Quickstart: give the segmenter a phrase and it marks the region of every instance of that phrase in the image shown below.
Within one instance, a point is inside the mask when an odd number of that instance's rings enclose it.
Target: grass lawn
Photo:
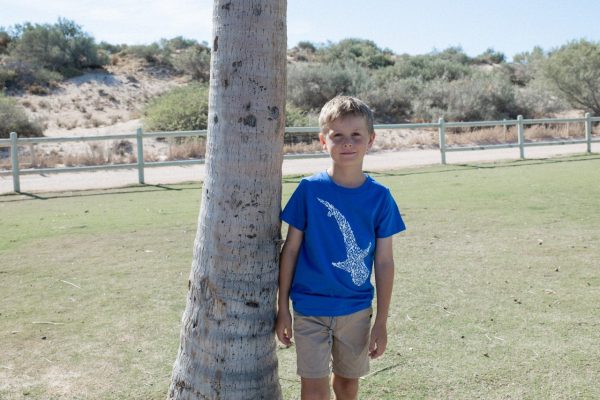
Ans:
[[[372,175],[392,189],[409,229],[395,238],[396,275],[394,295],[388,330],[390,342],[385,356],[371,364],[371,374],[361,381],[361,399],[600,399],[600,155],[589,155],[558,159],[410,169]],[[0,399],[165,399],[179,338],[179,322],[184,308],[201,191],[198,183],[82,192],[0,196]],[[279,349],[280,375],[285,399],[299,398],[294,349]],[[296,186],[299,178],[284,178],[284,203]]]

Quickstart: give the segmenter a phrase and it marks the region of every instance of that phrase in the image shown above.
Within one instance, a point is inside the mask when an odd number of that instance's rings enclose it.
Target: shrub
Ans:
[[[472,60],[463,50],[460,46],[453,46],[441,51],[435,51],[430,54],[444,60],[466,65],[471,64]]]
[[[533,81],[525,87],[519,88],[516,89],[516,100],[517,106],[524,114],[524,116],[535,118],[541,118],[546,117],[550,114],[567,110],[569,107],[568,103],[560,97],[557,96],[550,90],[546,87],[542,85],[537,81]]]
[[[350,63],[343,65],[339,63],[327,64],[303,64],[291,64],[288,69],[288,99],[292,104],[305,111],[310,111],[319,110],[328,100],[337,95],[355,95],[365,90],[371,85],[371,79],[366,69],[356,64]]]
[[[39,123],[30,120],[23,108],[19,107],[14,100],[0,93],[0,138],[8,138],[11,131],[12,132],[17,132],[20,137],[27,137],[42,136],[42,128]]]
[[[477,64],[500,64],[506,62],[506,57],[504,53],[496,51],[492,48],[489,48],[481,54],[477,56],[472,61]]]
[[[148,45],[126,45],[122,52],[125,54],[142,59],[150,63],[158,63],[164,60],[164,55],[159,47],[158,43],[153,43]]]
[[[517,85],[524,86],[528,84],[539,74],[539,70],[544,61],[547,59],[547,54],[541,47],[537,46],[530,52],[525,52],[517,53],[513,58],[513,64],[506,64],[511,74],[511,81]]]
[[[318,50],[319,57],[326,63],[338,62],[343,64],[352,63],[365,67],[375,69],[385,67],[394,64],[393,53],[389,50],[381,50],[373,41],[361,39],[344,39],[338,43],[323,47]]]
[[[10,62],[0,66],[0,90],[2,87],[11,88],[28,88],[29,92],[34,91],[39,87],[43,94],[47,94],[50,88],[55,87],[57,82],[62,81],[63,77],[60,73],[26,63],[20,62]]]
[[[192,84],[187,86],[174,89],[158,97],[146,106],[143,112],[143,121],[144,129],[151,131],[170,131],[193,130],[201,130],[207,128],[208,104],[208,85]]]
[[[436,79],[440,79],[450,81],[460,79],[471,74],[471,69],[466,65],[459,62],[445,59],[439,56],[438,55],[424,55],[412,56],[404,55],[399,58],[393,66],[385,68],[376,72],[375,74],[378,84],[383,85],[389,83],[390,81],[411,78],[416,78],[423,81],[430,81]]]
[[[543,62],[541,69],[541,76],[554,92],[576,107],[591,111],[596,115],[600,115],[600,43],[581,40],[568,43],[550,54],[547,60]]]
[[[305,127],[310,125],[310,120],[307,112],[293,105],[288,103],[286,106],[286,126],[291,127]]]
[[[288,51],[288,55],[297,61],[315,61],[316,57],[317,47],[312,43],[308,41],[301,41],[294,47]]]
[[[210,50],[206,47],[197,44],[179,51],[172,56],[172,64],[175,69],[189,75],[194,79],[205,82],[209,80],[210,74],[210,58],[211,60]]]
[[[427,83],[415,102],[415,117],[425,120],[435,120],[440,117],[444,117],[447,121],[460,121],[493,120],[507,118],[514,118],[520,114],[527,114],[517,103],[516,91],[505,74],[497,73],[478,72],[468,77],[455,81],[449,82],[438,79]]]
[[[12,40],[10,34],[0,27],[0,54],[4,54],[8,53],[8,51],[9,45]]]
[[[5,88],[11,86],[15,84],[17,80],[17,73],[14,69],[4,66],[0,65],[0,91]]]
[[[368,104],[373,109],[375,118],[378,122],[387,123],[399,123],[404,122],[412,117],[412,104],[413,100],[418,94],[423,84],[418,79],[412,78],[399,80],[391,81],[385,84],[374,86],[358,94],[358,96]]]
[[[22,26],[16,26],[17,38],[10,53],[11,57],[21,62],[34,66],[58,72],[65,76],[72,76],[85,68],[101,66],[103,61],[99,56],[93,37],[85,33],[75,22],[60,18],[54,25],[44,24],[45,25],[26,23]]]

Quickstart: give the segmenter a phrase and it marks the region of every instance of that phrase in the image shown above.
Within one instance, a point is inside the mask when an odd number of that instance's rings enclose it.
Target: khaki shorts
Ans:
[[[339,376],[353,379],[366,375],[369,370],[368,348],[369,344],[372,309],[370,307],[355,313],[337,317],[310,317],[294,312],[294,334],[297,356],[297,374],[304,378],[317,378],[328,377],[332,371]]]

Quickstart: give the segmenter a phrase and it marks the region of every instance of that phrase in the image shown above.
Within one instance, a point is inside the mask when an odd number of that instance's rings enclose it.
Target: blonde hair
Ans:
[[[367,125],[367,129],[370,134],[374,133],[373,120],[373,113],[366,103],[355,97],[349,96],[336,96],[326,103],[321,110],[319,117],[319,125],[322,133],[324,133],[328,125],[332,122],[340,118],[348,116],[359,116],[364,118]]]

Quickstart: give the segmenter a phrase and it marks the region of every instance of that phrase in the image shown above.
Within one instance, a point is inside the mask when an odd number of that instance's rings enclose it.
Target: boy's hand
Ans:
[[[369,349],[369,356],[371,359],[375,359],[381,356],[385,351],[387,344],[387,330],[386,323],[379,323],[376,321],[373,326],[371,331]]]
[[[293,336],[292,325],[292,319],[289,310],[285,309],[280,309],[278,311],[275,329],[278,338],[281,343],[288,347],[292,345],[292,341],[291,340]]]

